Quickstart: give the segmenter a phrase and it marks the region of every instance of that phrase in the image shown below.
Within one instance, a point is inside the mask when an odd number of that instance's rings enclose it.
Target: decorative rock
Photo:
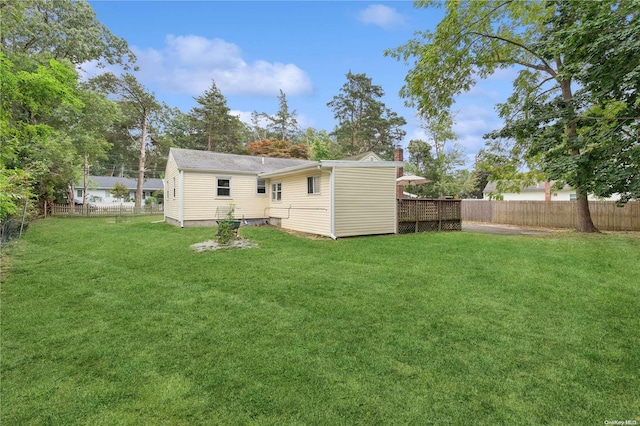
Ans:
[[[258,245],[245,238],[237,238],[227,245],[222,245],[217,242],[213,240],[209,240],[201,243],[197,243],[190,246],[193,250],[200,252],[201,251],[210,251],[232,249],[236,249],[257,248]]]

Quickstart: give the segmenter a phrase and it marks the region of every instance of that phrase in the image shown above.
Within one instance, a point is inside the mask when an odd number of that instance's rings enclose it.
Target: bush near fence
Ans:
[[[532,226],[554,228],[574,228],[578,225],[577,206],[576,201],[514,201],[462,200],[462,220],[525,226]],[[590,201],[589,203],[592,220],[597,228],[604,231],[640,231],[640,201],[631,201],[620,207],[614,201]]]
[[[163,204],[157,205],[147,205],[139,207],[118,205],[110,206],[87,206],[53,205],[51,209],[51,215],[58,217],[93,217],[116,216],[150,215],[163,213]]]

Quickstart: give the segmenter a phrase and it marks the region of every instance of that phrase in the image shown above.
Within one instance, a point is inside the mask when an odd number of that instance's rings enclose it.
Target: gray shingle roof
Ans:
[[[123,184],[129,189],[134,191],[137,187],[137,179],[131,178],[114,177],[104,176],[90,176],[89,183],[89,187],[97,189],[112,189],[118,181]],[[148,191],[153,191],[163,189],[162,179],[148,178],[143,182],[143,190]],[[81,183],[76,183],[76,186],[81,185]]]
[[[218,171],[249,173],[256,173],[269,172],[305,164],[311,164],[315,162],[309,160],[265,157],[242,155],[176,148],[171,148],[170,151],[174,158],[179,169],[184,170],[195,170]]]

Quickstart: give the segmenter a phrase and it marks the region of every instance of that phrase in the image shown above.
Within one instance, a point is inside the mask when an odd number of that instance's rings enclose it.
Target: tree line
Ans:
[[[488,179],[497,181],[501,191],[543,179],[576,187],[580,209],[580,231],[596,231],[589,216],[587,193],[605,197],[618,192],[623,202],[640,194],[639,110],[640,54],[638,11],[633,2],[610,0],[584,2],[573,0],[519,2],[509,0],[466,2],[416,1],[416,7],[445,7],[445,16],[433,32],[418,33],[404,45],[384,53],[411,65],[401,92],[408,106],[414,107],[427,140],[410,140],[407,149],[409,154],[407,170],[427,177],[431,183],[409,189],[419,195],[433,197],[452,195],[478,197]],[[295,110],[289,107],[286,94],[280,90],[278,112],[254,112],[248,125],[232,114],[226,99],[213,81],[203,94],[194,98],[196,105],[187,113],[161,102],[136,78],[136,59],[125,40],[109,32],[84,0],[0,0],[0,222],[29,204],[43,211],[50,202],[73,199],[73,190],[81,181],[86,194],[89,174],[138,177],[136,205],[140,205],[144,177],[161,177],[170,146],[264,156],[308,158],[315,160],[342,158],[372,150],[385,159],[392,159],[394,147],[405,137],[406,120],[383,103],[384,90],[365,74],[348,72],[339,93],[327,103],[337,123],[331,131],[300,127]],[[467,91],[479,80],[506,66],[518,68],[512,96],[496,108],[505,126],[485,136],[488,144],[477,156],[474,171],[464,170],[465,155],[452,130],[456,118],[452,108],[456,96]],[[122,74],[104,73],[88,80],[81,79],[76,68],[90,62],[121,66]]]

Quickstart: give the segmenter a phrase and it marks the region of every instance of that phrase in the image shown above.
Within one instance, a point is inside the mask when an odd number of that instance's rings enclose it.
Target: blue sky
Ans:
[[[416,9],[410,1],[377,2],[352,1],[90,1],[98,17],[114,34],[126,39],[138,58],[138,79],[161,100],[187,113],[195,104],[193,98],[202,94],[215,81],[232,111],[248,122],[251,111],[277,113],[279,89],[285,91],[290,110],[296,110],[300,125],[331,131],[336,123],[332,112],[326,105],[346,82],[346,72],[364,73],[385,90],[384,103],[408,121],[403,147],[412,139],[425,139],[413,109],[407,108],[398,94],[409,66],[383,55],[384,50],[404,44],[419,30],[434,30],[442,15],[442,9]],[[470,159],[483,145],[482,134],[501,126],[493,106],[508,97],[513,77],[512,71],[502,71],[489,80],[481,82],[467,94],[459,97],[454,107],[457,112],[455,129],[460,143]]]

